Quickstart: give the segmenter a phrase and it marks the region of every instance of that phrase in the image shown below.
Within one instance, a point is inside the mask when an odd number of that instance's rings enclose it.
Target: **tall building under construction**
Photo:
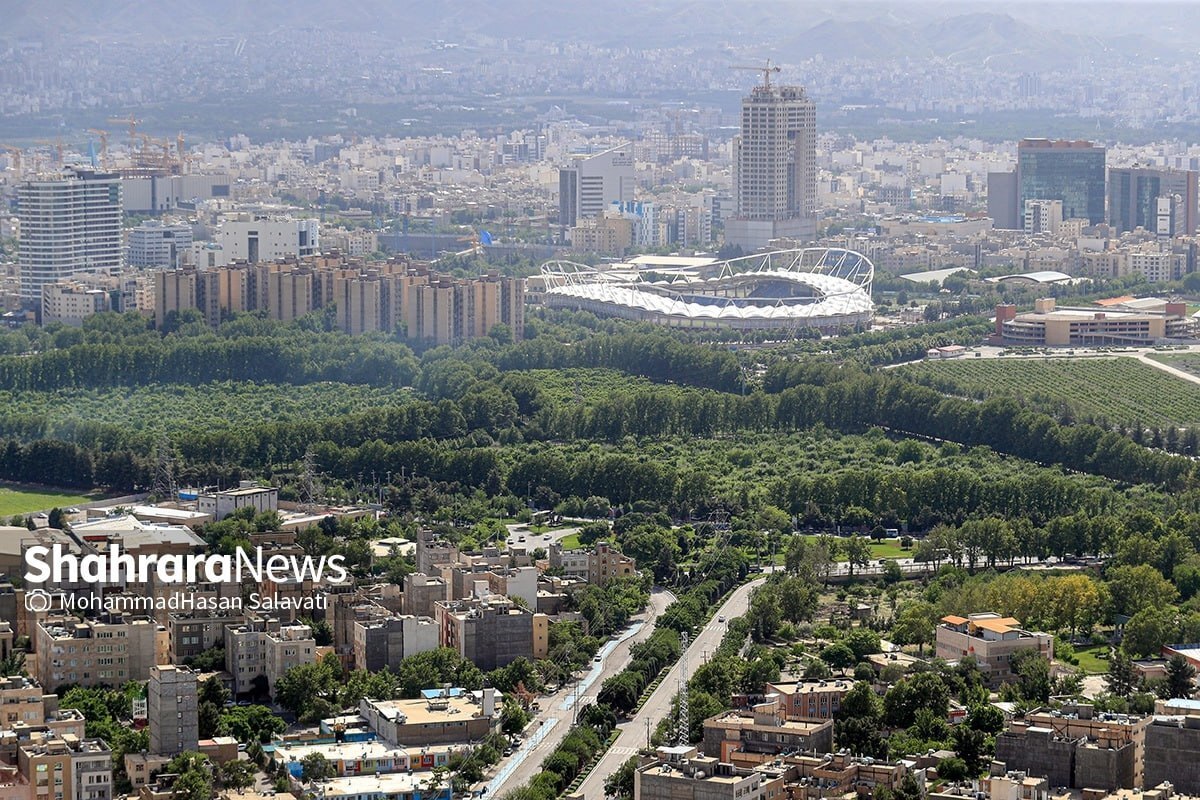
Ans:
[[[764,82],[753,89],[742,101],[741,133],[734,140],[735,215],[725,222],[725,242],[750,251],[765,247],[771,239],[784,238],[806,241],[815,238],[816,174],[816,108],[803,87],[771,84],[769,67],[764,73]]]

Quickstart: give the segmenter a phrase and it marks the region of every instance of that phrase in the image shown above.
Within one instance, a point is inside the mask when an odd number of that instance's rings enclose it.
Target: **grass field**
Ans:
[[[996,359],[920,363],[901,368],[901,373],[945,393],[979,399],[997,396],[1010,396],[1038,410],[1081,421],[1094,420],[1108,426],[1138,422],[1148,427],[1200,425],[1200,387],[1160,371],[1133,358],[1120,357],[1111,359],[1068,360]],[[1200,371],[1200,356],[1190,356],[1195,360],[1195,369]],[[1174,366],[1185,367],[1171,360]]]
[[[1102,674],[1108,672],[1108,663],[1109,645],[1095,645],[1085,648],[1077,648],[1074,653],[1078,659],[1080,668],[1088,674]]]
[[[885,539],[879,542],[871,541],[870,546],[873,560],[909,558],[912,556],[912,549],[901,548],[899,539]],[[811,542],[815,542],[817,537],[808,535],[807,539]],[[845,555],[839,555],[837,561],[846,561]]]
[[[63,508],[94,501],[99,499],[99,495],[87,495],[59,493],[51,489],[38,489],[0,485],[0,517],[8,518],[14,515],[50,509],[56,507]]]
[[[578,534],[571,534],[560,540],[560,542],[564,550],[569,550],[581,548],[581,543]]]

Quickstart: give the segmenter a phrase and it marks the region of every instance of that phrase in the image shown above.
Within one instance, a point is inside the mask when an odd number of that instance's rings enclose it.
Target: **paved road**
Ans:
[[[677,662],[633,719],[622,725],[620,735],[578,790],[577,793],[588,799],[604,797],[603,785],[606,778],[646,744],[647,722],[652,732],[660,720],[668,716],[672,699],[677,691],[682,665]],[[718,621],[722,617],[727,619],[744,614],[748,607],[750,592],[765,581],[765,577],[743,585],[734,592],[692,642],[688,650],[689,679],[707,655],[715,651],[725,633],[726,625]]]
[[[953,361],[1002,358],[1008,360],[1098,360],[1131,357],[1138,358],[1153,366],[1186,378],[1189,374],[1147,358],[1151,354],[1200,354],[1200,345],[1178,345],[1166,351],[1152,347],[1093,348],[1085,347],[1050,347],[1026,353],[1017,352],[1015,347],[988,345],[969,346],[969,352]],[[923,357],[919,359],[884,366],[884,370],[931,361]],[[1192,381],[1200,382],[1195,376],[1189,376]]]
[[[580,680],[578,692],[575,686],[569,686],[550,696],[539,698],[541,710],[526,731],[526,741],[514,755],[500,764],[500,771],[491,776],[487,783],[486,797],[499,796],[526,783],[542,771],[541,763],[565,737],[573,723],[576,705],[594,703],[597,692],[605,680],[623,670],[630,660],[629,651],[632,645],[647,639],[653,631],[656,619],[676,597],[669,591],[656,589],[652,594],[646,611],[634,618],[634,623],[641,625],[634,634],[614,645],[606,645],[600,652],[602,663],[592,665],[587,675]]]
[[[1200,384],[1200,377],[1194,374],[1148,357],[1149,353],[1143,352],[1138,354],[1138,358],[1144,363],[1179,378],[1196,384]]]
[[[510,549],[524,549],[549,548],[550,544],[555,543],[568,536],[578,532],[578,526],[555,529],[543,534],[533,533],[527,524],[520,523],[506,525],[508,533],[505,545]]]

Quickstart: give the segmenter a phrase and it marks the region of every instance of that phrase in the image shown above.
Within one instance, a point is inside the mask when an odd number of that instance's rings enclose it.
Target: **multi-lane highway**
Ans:
[[[578,683],[563,688],[556,694],[538,699],[541,709],[527,729],[525,742],[512,756],[501,763],[500,770],[486,781],[486,797],[495,797],[526,783],[541,771],[541,763],[565,737],[574,721],[575,707],[593,703],[603,681],[621,671],[630,660],[629,650],[633,644],[643,641],[653,632],[657,618],[675,598],[668,590],[656,589],[652,594],[647,610],[633,619],[636,630],[626,632],[615,644],[609,642],[600,652],[601,661],[588,664],[587,671]]]
[[[634,718],[623,724],[618,738],[576,792],[586,798],[604,798],[604,780],[626,760],[646,744],[648,723],[650,731],[670,713],[671,701],[678,688],[682,667],[681,662],[677,662]],[[688,650],[688,678],[703,662],[704,658],[716,650],[725,632],[726,625],[723,621],[744,614],[748,608],[750,593],[766,579],[760,578],[737,588],[693,640]]]

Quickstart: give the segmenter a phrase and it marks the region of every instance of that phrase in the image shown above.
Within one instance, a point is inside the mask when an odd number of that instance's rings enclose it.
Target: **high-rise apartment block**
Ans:
[[[812,239],[815,235],[816,178],[816,107],[801,86],[773,86],[766,80],[743,98],[741,132],[734,142],[735,215],[725,223],[725,242],[749,250],[759,249],[775,238]]]
[[[636,184],[633,145],[624,145],[597,154],[575,158],[573,166],[559,170],[559,224],[567,228],[576,226],[579,220],[599,217],[612,203],[628,203],[633,201]]]
[[[195,751],[198,746],[198,724],[197,674],[188,668],[167,665],[151,667],[147,692],[148,721],[150,740],[150,752],[172,756],[185,751]]]
[[[334,304],[338,329],[353,334],[375,331],[406,332],[408,338],[429,340],[441,345],[487,336],[498,325],[507,326],[516,341],[524,337],[525,280],[492,273],[473,279],[459,279],[399,260],[371,263],[331,256],[255,264],[243,263],[209,269],[187,269],[155,272],[155,321],[161,328],[170,313],[196,307],[210,325],[217,325],[224,318],[236,312],[261,311],[274,320],[289,321]]]
[[[123,213],[121,183],[118,175],[71,168],[60,175],[31,179],[19,185],[17,195],[21,235],[19,251],[19,292],[22,303],[27,307],[41,309],[43,287],[79,273],[96,271],[113,272],[120,270],[124,260],[121,225]]]
[[[1091,225],[1105,222],[1105,167],[1106,149],[1089,141],[1074,141],[1039,139],[1025,139],[1018,143],[1017,181],[1018,197],[1018,213],[1022,212],[1028,200],[1061,200],[1063,204],[1062,219],[1086,219]]]
[[[1191,170],[1130,167],[1108,169],[1108,221],[1115,235],[1140,228],[1159,236],[1172,238],[1194,234],[1200,221],[1198,210],[1198,172]]]

